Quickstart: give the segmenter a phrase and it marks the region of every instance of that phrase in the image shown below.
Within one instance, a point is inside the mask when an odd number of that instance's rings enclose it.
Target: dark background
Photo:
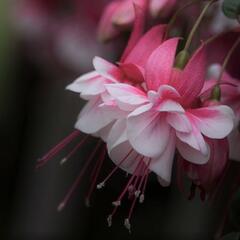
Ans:
[[[1,148],[0,213],[0,239],[24,239],[28,240],[39,239],[123,239],[202,240],[212,239],[218,227],[222,210],[219,206],[203,203],[198,198],[192,201],[188,201],[183,194],[178,191],[175,185],[169,188],[161,188],[154,176],[151,177],[147,190],[145,203],[135,209],[132,220],[132,232],[131,236],[123,226],[123,222],[130,204],[126,202],[113,220],[112,228],[107,227],[106,217],[112,210],[111,203],[118,195],[126,181],[123,172],[118,173],[103,191],[95,191],[93,198],[92,207],[87,209],[84,205],[84,194],[88,188],[88,178],[86,177],[67,207],[61,213],[57,212],[57,207],[80,170],[84,159],[91,150],[91,144],[83,148],[79,153],[63,166],[59,166],[59,161],[64,155],[64,151],[41,169],[36,172],[35,167],[37,159],[51,147],[71,132],[78,113],[84,103],[75,94],[65,91],[65,86],[82,73],[70,71],[65,69],[54,62],[50,65],[38,60],[27,52],[28,44],[17,37],[10,23],[8,14],[9,8],[7,0],[0,0],[0,7],[0,115]],[[104,167],[103,175],[107,173],[113,166],[110,159]]]

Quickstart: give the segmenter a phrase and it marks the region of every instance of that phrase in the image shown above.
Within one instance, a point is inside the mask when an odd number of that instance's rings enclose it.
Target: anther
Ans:
[[[143,203],[145,199],[145,198],[144,194],[141,194],[139,198],[139,203]]]
[[[124,221],[124,225],[128,230],[130,234],[131,232],[131,226],[130,222],[128,218],[127,217]]]
[[[68,159],[66,157],[64,158],[60,161],[60,165],[63,165]]]
[[[86,207],[90,207],[90,201],[87,197],[85,200],[85,205]]]
[[[101,189],[105,186],[105,182],[100,182],[102,183],[97,184],[97,189]]]
[[[134,193],[136,198],[138,198],[141,192],[140,190],[136,190],[138,191],[134,191],[136,192]]]
[[[111,227],[112,225],[112,215],[109,215],[107,218],[108,227]]]
[[[115,206],[120,206],[121,205],[121,201],[119,200],[120,201],[116,201],[112,202],[112,205]]]
[[[59,204],[57,208],[58,213],[59,212],[63,210],[65,206],[65,203],[63,202]]]

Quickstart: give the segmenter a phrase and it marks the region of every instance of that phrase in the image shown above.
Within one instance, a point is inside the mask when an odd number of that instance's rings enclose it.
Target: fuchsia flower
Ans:
[[[135,14],[134,10],[133,3],[148,9],[149,14],[153,17],[159,16],[164,17],[168,16],[176,4],[176,0],[119,0],[114,0],[106,6],[105,10],[102,16],[99,26],[99,37],[101,41],[106,41],[115,37],[123,30],[129,29],[133,26],[135,19]]]
[[[222,105],[205,107],[201,107],[197,102],[205,80],[204,47],[201,47],[193,56],[183,71],[176,69],[173,67],[178,39],[170,39],[161,44],[152,54],[148,59],[145,70],[146,89],[141,89],[125,84],[107,84],[108,93],[117,101],[119,108],[123,110],[134,109],[127,117],[125,141],[129,143],[135,151],[144,156],[151,159],[150,165],[150,169],[157,174],[165,185],[170,183],[173,158],[176,147],[182,156],[187,160],[196,164],[205,164],[209,159],[210,153],[210,149],[203,136],[214,139],[223,139],[230,133],[233,127],[233,112],[229,107]]]
[[[201,100],[201,95],[204,87],[206,64],[205,54],[206,48],[203,44],[191,57],[184,69],[179,69],[174,66],[179,38],[165,39],[165,25],[155,26],[142,36],[146,13],[145,1],[139,1],[140,5],[134,5],[136,17],[133,31],[128,44],[120,60],[116,65],[98,57],[94,58],[93,63],[95,70],[82,76],[66,88],[81,95],[79,96],[88,102],[81,112],[75,125],[76,131],[66,138],[41,159],[39,165],[47,161],[73,140],[79,136],[79,131],[101,138],[96,147],[87,160],[79,176],[59,207],[59,211],[64,207],[75,189],[94,156],[99,150],[102,141],[104,142],[101,153],[92,173],[93,181],[86,198],[88,202],[97,180],[107,150],[108,154],[116,166],[104,180],[98,184],[96,188],[102,188],[115,172],[120,168],[131,175],[122,192],[113,203],[114,207],[113,211],[107,219],[110,226],[112,219],[126,194],[132,201],[129,213],[125,220],[125,225],[130,231],[130,219],[137,200],[143,201],[149,173],[154,172],[158,177],[161,186],[169,186],[171,179],[173,162],[176,149],[184,160],[180,165],[194,183],[207,191],[214,185],[226,164],[227,146],[224,138],[231,132],[233,126],[234,114],[230,107],[221,104],[213,105],[205,105]],[[87,138],[83,138],[64,160],[72,156]]]

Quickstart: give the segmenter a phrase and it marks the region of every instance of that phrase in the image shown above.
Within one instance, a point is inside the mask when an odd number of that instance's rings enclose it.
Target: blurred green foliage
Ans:
[[[228,18],[235,19],[239,19],[240,15],[240,0],[224,0],[222,7],[224,13]]]

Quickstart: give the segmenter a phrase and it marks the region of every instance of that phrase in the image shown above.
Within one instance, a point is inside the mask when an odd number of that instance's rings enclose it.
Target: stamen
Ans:
[[[111,178],[114,173],[118,170],[121,165],[122,164],[123,164],[133,151],[133,150],[132,148],[129,152],[120,162],[108,175],[102,182],[97,185],[97,189],[100,189],[104,187],[106,182]]]
[[[100,139],[96,147],[92,153],[87,160],[85,164],[80,172],[78,176],[72,185],[70,189],[66,195],[63,201],[59,204],[58,209],[58,211],[61,211],[66,205],[72,196],[76,189],[78,187],[83,176],[91,162],[94,158],[96,153],[101,145],[101,141]]]
[[[138,164],[133,174],[129,180],[126,186],[118,198],[116,202],[115,200],[113,203],[114,206],[119,206],[121,205],[121,201],[125,194],[128,190],[129,186],[133,183],[132,182],[137,174],[139,173],[139,169],[140,169],[142,165],[141,166],[143,158],[142,157]]]
[[[113,217],[117,211],[118,207],[117,205],[113,210],[111,214],[107,217],[108,227],[111,227],[112,225],[112,221]]]
[[[90,207],[90,200],[92,193],[95,188],[95,187],[97,180],[98,177],[104,161],[106,156],[106,147],[104,144],[104,148],[100,157],[99,160],[95,166],[97,167],[93,170],[94,175],[92,174],[94,177],[92,180],[92,182],[88,192],[85,199],[86,206]]]
[[[45,164],[58,153],[67,145],[74,139],[80,135],[80,131],[76,130],[75,130],[54,147],[46,154],[41,158],[38,161],[36,168],[42,167]]]
[[[125,227],[129,230],[129,233],[131,233],[131,226],[130,221],[134,208],[136,204],[137,199],[139,196],[140,195],[142,186],[144,182],[145,177],[148,172],[148,170],[151,159],[150,159],[147,165],[146,166],[144,162],[141,164],[143,164],[141,169],[142,171],[142,175],[141,173],[140,171],[139,177],[141,174],[142,176],[141,177],[140,183],[138,185],[137,189],[134,194],[134,198],[132,202],[131,207],[129,211],[128,217],[125,219],[124,223]],[[142,161],[144,158],[143,156]],[[138,181],[137,179],[136,183]]]
[[[68,159],[74,155],[77,151],[86,141],[89,136],[88,135],[84,137],[72,150],[69,154],[60,161],[60,164],[63,165]]]
[[[131,235],[131,226],[130,222],[128,218],[127,217],[124,221],[124,224],[125,226],[128,230]]]
[[[144,184],[143,182],[143,187],[141,192],[142,192],[139,198],[139,203],[143,203],[145,199],[145,193],[148,180],[149,175],[150,173],[149,166],[151,162],[152,159],[150,158],[146,168],[145,176],[144,174],[143,180]]]

